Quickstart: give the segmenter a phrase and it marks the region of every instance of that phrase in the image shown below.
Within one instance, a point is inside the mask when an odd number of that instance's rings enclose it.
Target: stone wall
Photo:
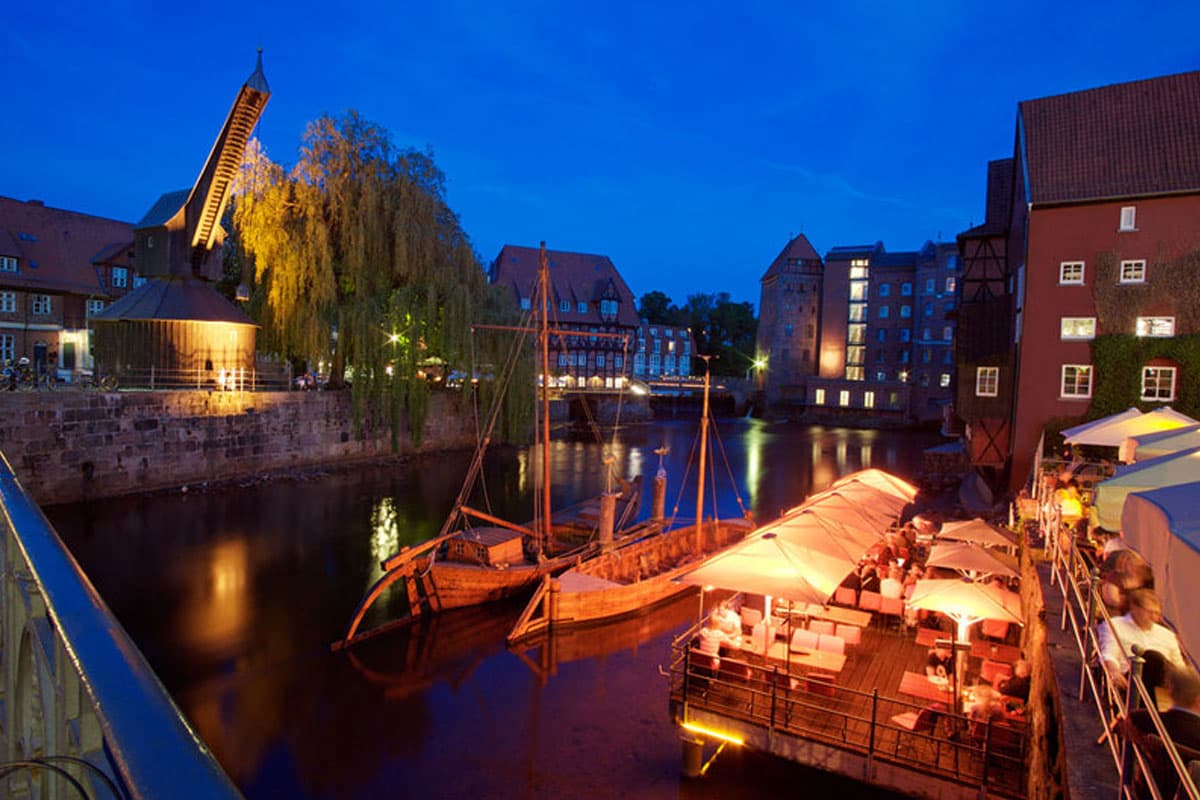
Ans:
[[[406,430],[400,433],[395,451],[387,428],[354,432],[349,392],[291,392],[259,393],[176,391],[102,393],[74,392],[0,392],[0,448],[24,486],[42,506],[247,476],[258,473],[332,463],[346,463],[416,453]],[[458,395],[433,394],[421,451],[474,446],[474,432],[470,416]]]

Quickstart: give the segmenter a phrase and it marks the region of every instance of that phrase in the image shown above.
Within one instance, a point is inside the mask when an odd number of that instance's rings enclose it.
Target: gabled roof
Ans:
[[[637,314],[635,297],[608,256],[547,250],[551,288],[551,317],[559,322],[581,324],[600,324],[599,301],[614,292],[619,300],[617,325],[637,326],[640,321]],[[509,287],[518,298],[532,296],[536,287],[540,255],[539,249],[505,244],[490,269],[489,278],[493,284]],[[570,303],[570,311],[562,311],[558,305],[563,299]],[[580,313],[577,306],[581,301],[588,305],[587,313]]]
[[[1020,102],[1018,124],[1024,140],[1024,154],[1030,189],[1029,203],[1037,205],[1200,191],[1200,70]]]
[[[207,281],[191,278],[151,278],[142,286],[119,299],[103,310],[92,315],[93,320],[109,321],[132,320],[176,320],[206,322],[228,322],[250,325],[256,324],[249,316],[213,288]]]
[[[800,262],[816,262],[817,266],[821,266],[821,258],[804,234],[800,234],[789,241],[769,267],[760,280],[765,281],[785,271],[788,266]]]
[[[0,254],[18,259],[18,273],[0,273],[0,283],[6,286],[102,297],[106,295],[93,264],[110,263],[132,266],[128,253],[133,241],[133,228],[129,223],[48,207],[37,201],[25,202],[0,196]]]

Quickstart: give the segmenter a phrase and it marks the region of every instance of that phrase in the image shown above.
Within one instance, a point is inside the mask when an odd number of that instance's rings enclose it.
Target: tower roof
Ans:
[[[822,259],[804,234],[800,234],[791,239],[768,268],[760,280],[765,281],[785,271],[788,265],[807,261],[820,263]]]

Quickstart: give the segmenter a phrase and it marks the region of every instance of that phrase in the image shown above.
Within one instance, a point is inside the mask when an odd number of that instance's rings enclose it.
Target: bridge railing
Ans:
[[[113,616],[50,524],[16,479],[8,460],[0,455],[0,525],[4,530],[0,553],[0,669],[4,677],[0,693],[0,796],[13,798],[239,798],[239,792],[183,716],[134,643]]]

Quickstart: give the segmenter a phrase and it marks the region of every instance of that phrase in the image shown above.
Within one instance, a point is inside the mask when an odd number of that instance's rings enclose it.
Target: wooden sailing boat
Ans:
[[[502,600],[533,590],[545,576],[557,574],[600,554],[613,546],[615,529],[626,542],[656,528],[653,523],[635,524],[641,491],[640,476],[624,484],[623,491],[580,503],[556,514],[552,512],[550,484],[549,339],[551,333],[572,335],[569,331],[551,331],[549,324],[549,266],[543,241],[538,276],[538,356],[542,379],[539,431],[542,470],[534,521],[524,524],[513,523],[466,504],[481,470],[484,453],[500,409],[497,400],[455,505],[438,535],[419,545],[404,548],[382,563],[384,574],[363,596],[342,639],[332,645],[336,650],[405,623],[423,612],[465,607]],[[363,632],[359,630],[370,608],[393,584],[403,581],[407,593],[410,615]],[[620,334],[593,332],[588,336],[622,338]],[[603,542],[594,538],[603,530]],[[525,333],[527,328],[507,328]]]
[[[699,561],[742,539],[754,526],[749,518],[704,520],[704,478],[708,445],[708,401],[709,377],[706,363],[704,397],[700,428],[699,465],[695,524],[656,533],[588,560],[563,573],[560,577],[546,576],[507,638],[511,644],[540,634],[638,613],[662,603],[694,587],[676,582],[676,578],[695,567]],[[656,505],[659,497],[659,481],[666,482],[660,465],[655,488]]]

